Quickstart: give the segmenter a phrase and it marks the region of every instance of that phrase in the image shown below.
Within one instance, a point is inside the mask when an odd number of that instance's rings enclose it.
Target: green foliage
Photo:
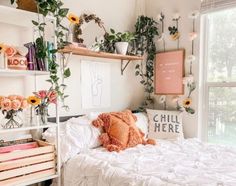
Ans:
[[[130,32],[126,32],[122,33],[120,32],[116,33],[114,29],[110,29],[110,33],[111,32],[108,37],[108,39],[111,43],[122,42],[130,42],[134,40],[135,38],[134,34]]]
[[[151,96],[153,94],[154,90],[154,85],[153,87],[154,79],[153,81],[154,75],[154,63],[156,52],[156,48],[154,38],[159,35],[158,29],[157,26],[157,22],[152,18],[151,18],[144,16],[140,16],[137,21],[135,25],[135,39],[137,50],[136,54],[141,55],[145,55],[143,54],[147,53],[146,65],[145,66],[146,70],[145,74],[143,71],[142,66],[143,65],[137,64],[135,69],[136,69],[135,75],[140,77],[141,78],[140,83],[145,87],[145,91],[147,95],[143,105],[145,107],[149,105],[154,103],[154,102]]]
[[[174,34],[178,33],[178,28],[174,26],[172,27],[168,27],[168,29],[170,33],[170,35],[174,35]]]
[[[126,32],[122,33],[120,32],[116,33],[114,29],[110,29],[110,33],[106,32],[104,36],[104,40],[100,41],[97,40],[97,38],[95,39],[96,43],[94,47],[98,48],[100,50],[98,51],[113,53],[115,52],[115,43],[118,42],[130,42],[135,40],[135,36],[134,34],[130,32]]]
[[[85,23],[90,23],[88,22],[94,21],[99,27],[103,29],[106,34],[106,28],[105,30],[104,24],[101,19],[94,14],[83,14],[80,16],[79,23],[74,26],[74,33],[77,40],[77,42],[82,43],[85,41],[81,38],[82,33],[83,33],[82,29],[82,25]]]
[[[36,0],[38,6],[38,10],[40,14],[41,14],[45,17],[49,15],[55,17],[56,23],[55,35],[57,36],[57,48],[50,51],[50,54],[48,54],[45,38],[44,39],[46,23],[45,21],[42,22],[33,20],[32,22],[34,26],[38,27],[39,36],[36,40],[36,49],[37,47],[36,56],[39,58],[43,60],[48,60],[49,63],[50,79],[46,80],[51,84],[51,89],[52,89],[56,90],[58,95],[61,99],[63,103],[64,108],[65,107],[64,102],[65,98],[69,96],[64,94],[64,91],[66,87],[64,83],[64,79],[70,77],[71,73],[69,68],[65,69],[61,69],[64,71],[63,72],[61,79],[59,76],[60,70],[59,71],[60,66],[57,63],[56,58],[55,56],[58,51],[58,50],[62,49],[66,46],[67,42],[65,41],[65,37],[69,29],[65,27],[61,24],[66,17],[69,11],[69,9],[67,8],[63,8],[63,2],[60,0]],[[65,59],[64,54],[61,54],[63,59]],[[52,55],[54,57],[49,57]]]

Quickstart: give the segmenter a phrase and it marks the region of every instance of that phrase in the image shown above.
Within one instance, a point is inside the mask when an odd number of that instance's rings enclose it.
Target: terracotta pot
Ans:
[[[37,4],[35,0],[17,0],[17,3],[18,7],[16,8],[32,12],[38,12],[37,9]]]
[[[16,55],[12,57],[8,57],[8,67],[9,69],[20,70],[27,70],[27,63],[28,65],[27,59],[26,57],[18,55]]]

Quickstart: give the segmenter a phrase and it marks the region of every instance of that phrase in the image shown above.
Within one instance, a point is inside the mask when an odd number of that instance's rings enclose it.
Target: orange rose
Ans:
[[[21,107],[21,102],[18,100],[13,100],[11,103],[11,105],[12,109],[16,111],[20,109]]]
[[[28,105],[28,103],[26,99],[24,99],[21,103],[21,109],[26,109]]]
[[[11,100],[7,98],[4,98],[1,102],[1,109],[4,110],[8,111],[12,109],[11,105],[12,106]]]
[[[23,98],[25,97],[21,96],[18,95],[16,99],[20,101],[21,102],[25,99]]]
[[[16,95],[10,95],[9,94],[8,99],[12,100],[16,100],[18,96]]]
[[[1,103],[4,98],[3,96],[0,96],[0,106],[1,108]]]

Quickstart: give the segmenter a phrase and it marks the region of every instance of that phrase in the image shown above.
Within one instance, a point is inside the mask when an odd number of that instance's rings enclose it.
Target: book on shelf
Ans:
[[[14,151],[25,150],[35,148],[39,147],[38,146],[37,142],[29,142],[25,143],[17,144],[6,146],[0,147],[0,154],[13,152]]]
[[[28,53],[26,57],[27,57],[28,63],[28,70],[46,71],[49,71],[50,61],[52,61],[54,57],[54,56],[50,51],[54,49],[54,44],[51,42],[47,41],[46,43],[47,53],[47,57],[46,59],[38,58],[37,56],[37,52],[39,52],[39,50],[36,45],[36,44],[32,42],[28,43],[27,43],[23,46],[27,47],[29,52]]]
[[[10,135],[5,135],[7,136],[1,135],[0,140],[0,147],[2,147],[12,145],[20,144],[24,143],[33,142],[33,139],[31,134],[24,134],[18,133],[20,134]]]

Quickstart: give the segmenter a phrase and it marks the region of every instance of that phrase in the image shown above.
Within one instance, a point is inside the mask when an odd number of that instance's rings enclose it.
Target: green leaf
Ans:
[[[38,26],[39,24],[39,23],[33,20],[32,21],[33,25]]]
[[[61,10],[60,8],[58,14],[62,17],[66,17],[69,11],[69,9],[67,8],[62,8]]]
[[[54,50],[50,50],[50,53],[54,54],[58,52],[58,50],[56,49],[52,49]]]
[[[112,34],[115,34],[115,30],[111,28],[110,31]]]
[[[135,69],[139,69],[140,67],[140,65],[138,63],[135,68]]]
[[[69,68],[67,68],[64,72],[64,77],[67,78],[71,76],[71,73]]]

